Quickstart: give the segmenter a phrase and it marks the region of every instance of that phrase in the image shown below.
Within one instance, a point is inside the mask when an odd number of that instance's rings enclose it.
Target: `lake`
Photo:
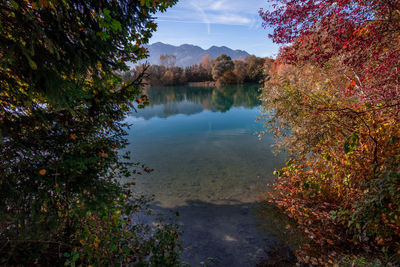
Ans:
[[[214,259],[214,266],[254,266],[266,257],[265,251],[282,241],[272,232],[277,223],[284,226],[286,224],[270,212],[264,203],[259,201],[260,197],[265,197],[268,183],[273,182],[273,171],[284,165],[285,155],[273,155],[271,148],[275,141],[273,136],[267,134],[260,140],[257,135],[262,129],[262,123],[256,121],[259,114],[259,85],[238,85],[215,88],[182,86],[176,87],[155,87],[147,90],[151,106],[131,114],[126,120],[133,125],[128,131],[129,147],[134,160],[139,161],[155,171],[136,177],[135,191],[139,194],[154,195],[155,199],[151,207],[164,214],[178,211],[180,215],[178,221],[183,231],[184,260],[195,266],[210,257]]]

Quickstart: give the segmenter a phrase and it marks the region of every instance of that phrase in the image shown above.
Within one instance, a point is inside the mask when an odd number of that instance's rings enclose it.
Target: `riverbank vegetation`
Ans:
[[[177,240],[179,234],[176,225],[161,222],[150,225],[143,224],[135,219],[134,214],[148,212],[144,200],[132,194],[129,188],[132,175],[151,170],[139,164],[126,163],[129,156],[119,152],[126,145],[124,117],[130,110],[135,99],[139,108],[146,106],[147,97],[141,93],[143,73],[128,83],[124,82],[118,73],[127,70],[126,61],[136,61],[146,57],[146,49],[142,46],[148,41],[156,27],[152,17],[157,11],[164,11],[176,2],[172,0],[144,1],[24,1],[12,0],[2,2],[0,9],[0,81],[1,85],[0,98],[0,265],[9,266],[91,266],[119,266],[129,264],[144,266],[167,266],[178,265],[180,246]]]
[[[273,132],[279,141],[277,147],[290,153],[291,157],[284,168],[276,171],[277,178],[269,199],[298,222],[299,226],[310,239],[310,245],[304,245],[297,253],[297,258],[302,262],[317,265],[336,265],[355,264],[359,266],[392,266],[400,264],[400,130],[399,123],[400,101],[400,3],[396,1],[292,1],[279,1],[280,7],[273,10],[260,12],[265,24],[274,28],[272,39],[277,43],[285,44],[270,71],[271,79],[266,83],[262,98],[267,130]]]
[[[147,74],[143,81],[150,86],[160,86],[183,85],[195,83],[200,84],[210,84],[215,85],[253,83],[262,83],[267,78],[264,65],[270,66],[274,60],[267,58],[262,58],[254,56],[248,56],[243,60],[233,60],[228,56],[223,54],[211,61],[210,55],[206,54],[202,59],[201,63],[186,67],[181,67],[175,66],[175,55],[160,55],[161,65],[153,65],[149,66],[145,64],[139,65],[132,70],[123,74],[126,80],[134,79],[146,69]]]

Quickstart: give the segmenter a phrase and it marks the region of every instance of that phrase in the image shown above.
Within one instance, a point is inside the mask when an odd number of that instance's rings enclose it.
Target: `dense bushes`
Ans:
[[[146,51],[141,44],[147,43],[156,26],[152,20],[151,15],[172,5],[176,1],[158,1],[151,5],[150,1],[8,1],[3,3],[0,9],[0,69],[0,155],[0,265],[91,265],[120,265],[128,263],[137,263],[143,265],[179,265],[177,236],[178,232],[173,224],[161,224],[152,228],[135,221],[131,215],[140,211],[143,201],[132,194],[129,189],[132,172],[149,171],[143,166],[127,163],[126,157],[118,152],[126,143],[123,119],[136,99],[140,108],[146,105],[147,97],[141,94],[141,74],[129,83],[123,82],[117,71],[128,70],[125,61],[143,59]]]
[[[381,257],[382,262],[399,262],[400,241],[400,137],[399,118],[400,102],[398,89],[399,65],[400,34],[398,26],[400,5],[382,1],[324,1],[318,7],[307,1],[290,1],[275,11],[262,13],[266,23],[277,28],[272,36],[275,41],[292,43],[283,49],[271,70],[271,80],[267,82],[263,95],[266,125],[279,139],[278,146],[291,153],[291,158],[286,167],[276,172],[277,180],[270,199],[299,222],[300,226],[324,256],[319,258],[305,246],[297,257],[303,261],[324,264],[339,262],[337,254],[364,253]]]
[[[386,109],[371,113],[368,106],[346,109],[354,104],[354,100],[344,100],[341,96],[337,81],[330,78],[334,71],[328,68],[321,69],[303,65],[301,69],[292,68],[281,76],[275,75],[267,85],[263,95],[263,100],[266,113],[272,108],[275,114],[269,118],[268,126],[280,140],[279,145],[293,155],[286,167],[276,172],[278,176],[272,200],[287,211],[291,216],[297,219],[303,229],[318,245],[330,247],[334,250],[356,245],[364,246],[367,251],[384,249],[392,254],[397,252],[399,204],[399,145],[397,141],[400,137],[400,133],[396,121],[389,117],[392,111]],[[379,144],[376,150],[374,138]]]

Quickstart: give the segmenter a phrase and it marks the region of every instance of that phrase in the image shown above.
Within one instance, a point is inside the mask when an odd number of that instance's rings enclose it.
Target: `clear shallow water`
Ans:
[[[185,250],[183,254],[184,260],[196,266],[209,257],[215,258],[215,266],[255,266],[265,255],[264,251],[278,241],[260,221],[268,220],[265,215],[261,218],[259,198],[265,194],[266,184],[272,182],[274,169],[282,166],[285,160],[284,156],[276,156],[270,151],[275,139],[267,134],[261,141],[256,134],[263,129],[261,123],[255,121],[259,115],[258,85],[246,85],[244,86],[229,86],[218,88],[194,87],[169,87],[151,88],[147,91],[151,105],[145,109],[132,114],[126,120],[134,125],[129,131],[130,150],[134,159],[153,169],[152,173],[137,177],[135,189],[140,194],[155,195],[154,208],[160,212],[179,211],[179,222],[184,230],[183,243]]]

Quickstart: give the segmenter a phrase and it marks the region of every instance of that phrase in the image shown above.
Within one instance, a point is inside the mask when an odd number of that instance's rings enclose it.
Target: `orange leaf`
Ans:
[[[108,154],[107,153],[99,152],[98,155],[103,158],[108,158]]]

